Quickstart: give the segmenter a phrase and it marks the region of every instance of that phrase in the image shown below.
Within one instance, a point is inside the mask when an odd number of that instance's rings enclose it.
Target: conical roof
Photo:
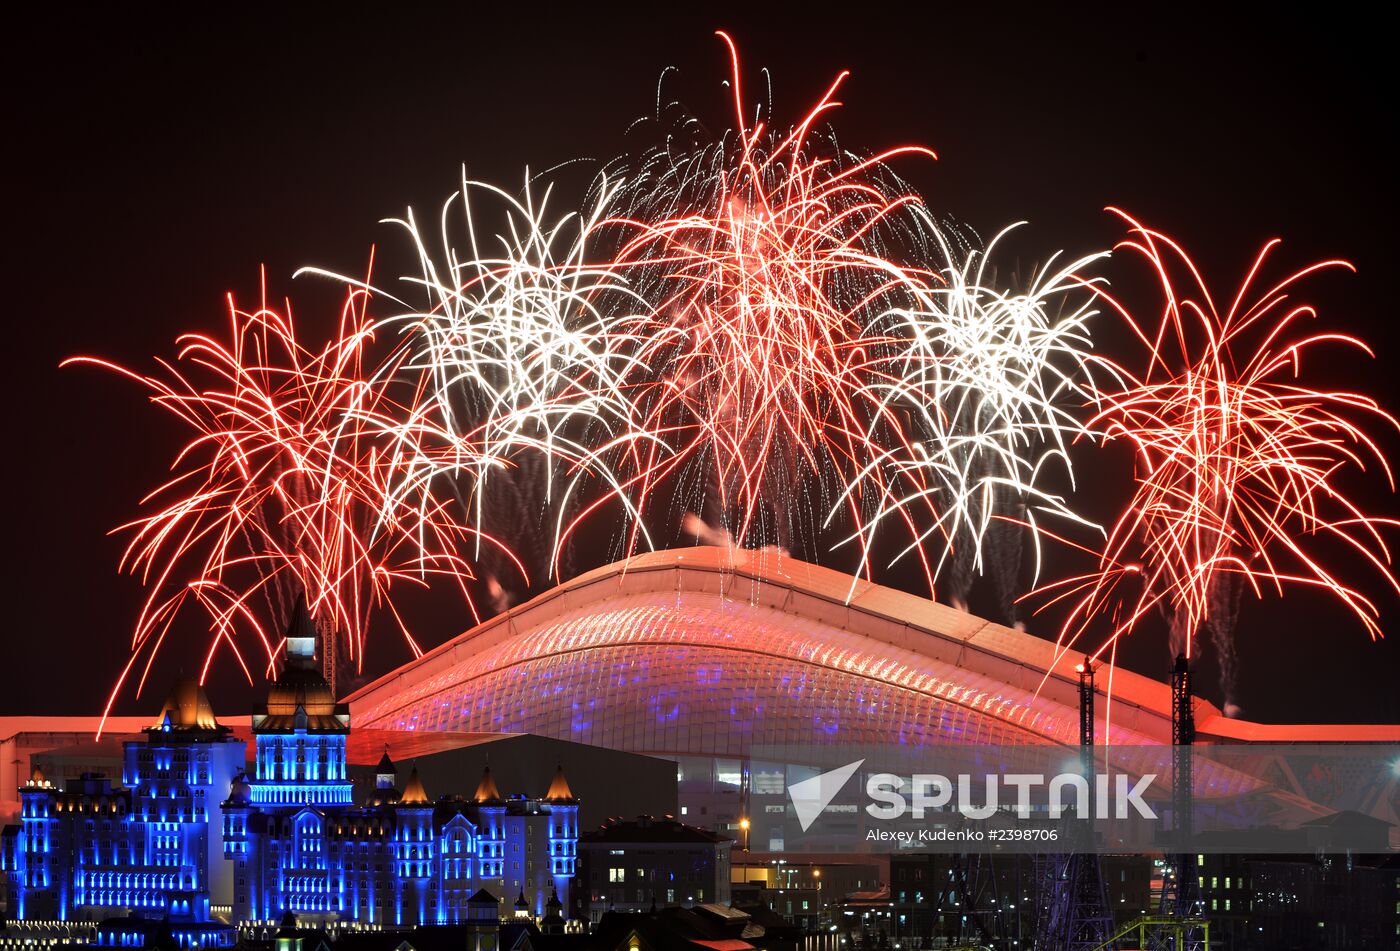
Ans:
[[[576,799],[568,783],[561,764],[559,765],[544,799],[549,802],[570,802]]]
[[[404,791],[399,800],[400,804],[414,804],[418,805],[429,804],[430,802],[416,766],[412,770]]]
[[[220,729],[206,693],[196,678],[183,677],[176,681],[152,727],[158,730],[168,727],[172,729],[196,729],[209,730]]]
[[[376,774],[397,774],[397,769],[389,755],[388,746],[386,743],[384,752],[376,768]]]
[[[524,895],[522,888],[514,905],[515,908],[520,909],[528,909],[528,903]]]
[[[285,635],[288,639],[307,639],[316,640],[319,636],[319,632],[314,621],[311,616],[304,591],[298,597],[289,617]]]
[[[482,778],[473,797],[475,802],[495,802],[504,801],[497,787],[488,764],[484,770]]]
[[[231,784],[228,801],[234,803],[249,803],[251,796],[251,787],[246,773],[240,772]]]

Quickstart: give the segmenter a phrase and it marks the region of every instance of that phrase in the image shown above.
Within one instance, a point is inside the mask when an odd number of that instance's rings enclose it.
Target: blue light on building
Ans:
[[[203,690],[193,680],[181,680],[172,691],[155,723],[137,740],[123,744],[123,786],[95,774],[86,774],[60,790],[37,770],[19,791],[21,806],[19,825],[4,836],[3,870],[8,879],[12,918],[24,920],[95,920],[132,910],[181,921],[197,947],[232,944],[233,930],[213,925],[209,913],[210,904],[228,904],[233,898],[233,875],[222,858],[219,837],[222,793],[245,766],[246,745],[217,723]]]
[[[287,632],[285,664],[262,709],[251,718],[255,746],[249,775],[246,744],[217,723],[199,684],[182,681],[142,740],[124,744],[122,785],[91,773],[60,791],[37,771],[20,792],[20,821],[4,833],[0,870],[8,878],[11,917],[35,921],[98,921],[99,943],[136,948],[165,933],[181,947],[219,947],[233,942],[234,929],[211,918],[211,906],[228,908],[231,924],[279,923],[289,912],[313,924],[350,923],[394,927],[468,923],[474,897],[516,895],[536,918],[568,904],[577,861],[578,805],[561,768],[543,798],[502,797],[488,767],[471,797],[429,797],[415,768],[400,792],[397,769],[386,752],[378,767],[374,790],[364,803],[355,803],[347,763],[349,709],[337,701],[316,663],[317,630],[301,603]]]
[[[374,791],[364,804],[354,804],[346,769],[346,745],[350,729],[348,708],[337,703],[315,660],[316,634],[312,621],[300,607],[287,638],[287,659],[281,676],[271,687],[265,709],[252,718],[256,746],[253,775],[236,781],[222,806],[224,853],[234,868],[233,919],[245,922],[276,922],[289,911],[305,922],[348,922],[394,927],[467,923],[471,897],[484,889],[496,895],[524,894],[540,916],[553,896],[567,907],[569,883],[575,872],[579,806],[560,770],[546,795],[539,799],[502,797],[488,768],[472,798],[451,797],[430,799],[415,769],[400,792],[396,768],[386,753],[379,763]]]

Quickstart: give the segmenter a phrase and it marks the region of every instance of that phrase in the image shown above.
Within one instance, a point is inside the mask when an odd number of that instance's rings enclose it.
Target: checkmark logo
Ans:
[[[788,792],[802,830],[806,832],[846,784],[863,763],[863,759],[788,786]]]

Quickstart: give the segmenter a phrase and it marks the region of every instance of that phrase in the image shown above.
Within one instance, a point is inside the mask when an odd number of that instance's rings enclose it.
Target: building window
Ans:
[[[621,868],[609,868],[609,883],[621,883],[625,881],[625,870]]]

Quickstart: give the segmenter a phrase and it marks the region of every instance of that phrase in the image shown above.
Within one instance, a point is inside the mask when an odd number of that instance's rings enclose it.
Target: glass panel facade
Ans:
[[[584,605],[502,638],[465,639],[417,679],[412,667],[357,699],[354,719],[363,726],[410,730],[531,733],[641,753],[719,757],[718,772],[736,772],[752,747],[791,744],[896,744],[915,747],[953,742],[985,744],[1077,743],[1076,711],[998,680],[829,624],[709,593],[678,591],[630,594]],[[1112,743],[1152,743],[1137,733],[1114,726]]]

